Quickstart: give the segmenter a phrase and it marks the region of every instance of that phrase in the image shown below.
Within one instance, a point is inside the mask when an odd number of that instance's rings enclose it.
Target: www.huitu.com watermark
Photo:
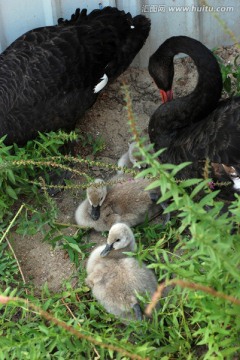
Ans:
[[[145,13],[169,12],[233,12],[235,7],[231,6],[216,6],[218,7],[212,6],[194,6],[196,5],[188,6],[171,6],[155,4],[145,4],[147,5],[142,5],[142,12]]]

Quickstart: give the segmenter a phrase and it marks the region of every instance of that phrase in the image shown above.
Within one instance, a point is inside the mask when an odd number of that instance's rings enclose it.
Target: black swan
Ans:
[[[14,143],[24,145],[27,141],[36,137],[39,132],[57,131],[60,127],[68,131],[74,128],[77,120],[96,100],[98,93],[108,82],[113,80],[126,70],[143,45],[150,31],[150,22],[143,14],[133,17],[129,14],[115,8],[107,7],[101,10],[95,10],[88,15],[85,9],[81,11],[77,10],[70,20],[59,19],[58,25],[42,27],[29,31],[13,42],[0,56],[0,137],[7,135],[5,141],[7,145]]]
[[[167,148],[160,156],[160,161],[178,164],[187,161],[191,161],[192,165],[184,169],[179,175],[186,177],[197,177],[202,174],[205,159],[209,159],[212,164],[211,175],[215,180],[233,180],[235,190],[240,190],[240,181],[239,177],[240,161],[240,97],[236,97],[220,100],[222,89],[222,79],[219,66],[212,52],[197,40],[184,36],[176,36],[166,40],[150,58],[149,63],[149,72],[162,94],[164,103],[156,110],[150,119],[148,131],[151,143],[154,143],[155,149]],[[198,82],[193,92],[186,96],[172,100],[172,85],[174,74],[173,57],[179,53],[186,53],[193,59],[198,71]]]

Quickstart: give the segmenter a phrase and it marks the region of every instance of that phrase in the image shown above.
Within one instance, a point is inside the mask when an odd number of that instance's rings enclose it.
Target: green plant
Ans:
[[[80,142],[81,140],[81,145],[83,148],[90,147],[90,153],[93,155],[95,155],[105,149],[105,144],[103,138],[100,136],[96,136],[95,138],[92,134],[88,133],[83,135],[81,134],[78,135]]]
[[[27,203],[30,205],[32,200],[40,205],[44,196],[44,194],[39,191],[39,186],[36,186],[34,180],[40,177],[45,177],[45,181],[47,182],[49,178],[48,173],[49,167],[44,166],[45,163],[50,155],[61,156],[61,148],[68,142],[76,139],[76,135],[73,133],[67,134],[61,131],[57,133],[50,132],[48,135],[40,134],[38,139],[28,142],[25,147],[19,147],[15,144],[11,146],[4,145],[4,137],[0,141],[0,184],[1,188],[0,211],[0,222],[4,220],[6,224],[13,214],[12,209],[19,200]],[[40,163],[37,167],[31,163],[32,159]]]
[[[239,221],[239,198],[230,206],[235,218],[229,218],[224,214],[218,215],[223,204],[214,201],[217,192],[209,192],[206,182],[198,179],[182,181],[179,185],[175,181],[175,176],[180,167],[159,164],[155,159],[157,155],[151,156],[140,144],[140,149],[150,165],[141,175],[151,175],[157,179],[152,187],[161,186],[162,200],[175,198],[167,210],[176,211],[178,220],[175,226],[169,224],[166,229],[159,224],[152,225],[147,223],[138,227],[135,231],[139,246],[136,256],[141,261],[145,261],[156,273],[160,281],[166,280],[166,286],[171,278],[188,280],[194,283],[194,291],[176,286],[169,289],[160,301],[160,308],[152,314],[152,320],[136,324],[132,322],[122,329],[123,325],[111,315],[107,314],[104,310],[91,296],[88,289],[84,284],[85,272],[81,261],[79,271],[79,287],[73,290],[70,284],[66,284],[66,289],[62,294],[50,295],[46,287],[40,301],[28,295],[27,298],[72,326],[84,336],[90,336],[106,345],[105,349],[86,339],[80,340],[67,331],[56,327],[53,323],[44,321],[35,313],[26,313],[25,307],[18,303],[4,307],[1,326],[3,336],[0,339],[0,355],[4,360],[4,354],[8,354],[9,358],[38,358],[36,356],[56,358],[92,358],[98,354],[102,358],[121,358],[121,348],[126,349],[130,354],[152,359],[173,359],[193,359],[197,358],[212,359],[231,359],[233,354],[237,354],[239,350],[239,338],[240,324],[238,307],[227,300],[198,290],[197,283],[216,289],[221,294],[230,294],[235,298],[240,298],[239,281],[239,234],[231,234],[233,223]],[[200,202],[194,201],[199,190],[206,188],[206,194]],[[12,295],[10,289],[2,292],[7,295],[16,296],[16,287]],[[193,183],[197,185],[193,191],[186,191]],[[205,209],[205,205],[213,207],[208,213]],[[111,345],[117,346],[120,350],[111,350]],[[141,303],[145,303],[146,299],[140,298]],[[171,250],[167,247],[172,241]],[[18,315],[16,320],[16,309]],[[86,249],[81,249],[85,253]]]
[[[3,360],[6,353],[12,358],[36,358],[38,353],[43,358],[49,356],[53,358],[94,358],[98,353],[101,358],[122,358],[121,353],[107,348],[109,344],[122,348],[143,358],[157,359],[161,358],[168,359],[176,358],[180,359],[195,358],[214,359],[231,359],[231,354],[236,354],[239,349],[239,339],[240,321],[238,316],[239,308],[228,301],[200,291],[195,287],[194,291],[177,287],[170,288],[160,301],[160,308],[152,314],[152,321],[146,321],[136,324],[132,322],[126,327],[111,315],[107,314],[104,310],[91,296],[88,288],[84,285],[85,273],[82,263],[80,263],[79,274],[79,286],[73,290],[69,283],[62,294],[51,295],[45,287],[40,301],[28,295],[27,298],[56,317],[71,325],[84,336],[90,336],[106,345],[106,349],[85,339],[80,340],[67,331],[58,328],[51,322],[47,322],[40,318],[37,311],[28,314],[19,302],[7,306],[0,321],[3,335],[0,339],[0,354]],[[171,277],[190,280],[197,284],[204,284],[224,293],[240,298],[238,282],[239,276],[238,235],[232,235],[231,242],[221,241],[231,228],[232,219],[228,220],[223,216],[218,217],[218,206],[208,217],[213,217],[211,224],[207,218],[207,212],[203,209],[202,203],[209,203],[215,208],[215,203],[208,193],[201,204],[195,208],[194,194],[185,194],[186,185],[182,182],[179,186],[179,219],[187,220],[182,226],[173,228],[170,224],[166,230],[161,224],[139,226],[135,231],[138,244],[137,258],[148,263],[155,271],[160,281],[164,279],[168,281]],[[158,171],[161,171],[161,178],[172,176],[159,165]],[[238,216],[239,204],[237,200],[231,210]],[[177,239],[178,243],[169,250],[165,245]],[[202,231],[193,231],[197,224]],[[187,210],[188,216],[182,216],[182,212]],[[146,299],[140,298],[141,303],[145,303]],[[14,318],[17,309],[18,319]],[[217,223],[212,229],[212,222]],[[8,290],[5,295],[12,295]],[[201,187],[206,186],[200,181]],[[151,174],[154,168],[149,168]],[[184,204],[181,202],[184,195]],[[185,203],[186,198],[190,201]]]
[[[4,213],[6,224],[2,225],[3,235],[0,242],[1,265],[0,270],[0,294],[4,294],[7,298],[0,297],[0,359],[117,359],[121,360],[136,359],[166,360],[179,359],[202,359],[206,360],[219,359],[229,360],[239,358],[240,354],[240,320],[239,313],[240,291],[239,283],[240,271],[240,246],[238,229],[240,220],[240,197],[236,195],[236,200],[229,206],[230,216],[222,211],[224,203],[216,200],[217,192],[209,189],[208,185],[209,179],[187,179],[179,182],[175,180],[178,171],[187,164],[176,166],[169,164],[160,164],[157,159],[159,154],[152,154],[139,136],[128,92],[125,89],[128,115],[134,139],[138,143],[139,151],[150,166],[137,176],[153,176],[153,183],[149,188],[161,188],[161,201],[168,201],[169,205],[165,212],[171,212],[172,220],[164,227],[158,223],[145,223],[134,230],[138,245],[137,252],[129,255],[137,258],[140,262],[144,261],[155,272],[160,284],[156,297],[158,304],[157,309],[147,298],[139,297],[142,307],[148,305],[152,318],[141,322],[131,322],[126,325],[104,310],[102,306],[94,299],[85,283],[84,259],[93,244],[81,241],[87,230],[77,230],[70,236],[66,234],[67,224],[59,224],[55,221],[57,211],[55,202],[46,192],[48,185],[42,182],[46,189],[40,196],[38,192],[40,182],[36,178],[36,172],[39,166],[58,166],[73,161],[78,165],[103,166],[103,164],[81,158],[66,157],[54,151],[39,157],[35,153],[45,148],[44,143],[51,140],[43,139],[43,144],[26,158],[25,150],[21,150],[25,156],[10,158],[9,149],[5,149],[5,157],[1,164],[1,175],[6,186],[12,186],[17,195],[17,200],[7,195]],[[60,241],[72,260],[78,267],[78,282],[74,288],[71,282],[66,282],[64,290],[57,294],[51,294],[45,285],[39,298],[34,295],[34,289],[29,286],[28,293],[24,292],[26,287],[20,278],[17,265],[7,248],[5,241],[10,230],[21,215],[21,220],[18,224],[17,231],[22,234],[32,234],[44,224],[50,225],[50,231],[45,234],[45,239],[55,245]],[[21,197],[29,193],[33,185],[28,182],[34,176],[37,196],[30,197],[31,202],[23,203]],[[11,169],[17,181],[12,183],[6,174],[6,169]],[[85,183],[80,186],[84,188],[91,179],[86,173]],[[15,217],[10,216],[14,211],[10,208],[14,203]],[[40,213],[36,209],[36,205],[44,210]],[[113,169],[112,165],[105,164],[106,168]],[[66,188],[73,188],[70,183]]]
[[[164,249],[158,249],[155,253],[157,261],[149,266],[162,274],[162,279],[168,280],[173,276],[189,280],[196,284],[206,285],[224,294],[230,294],[235,299],[240,299],[240,289],[238,285],[240,273],[240,262],[238,254],[240,250],[239,235],[235,229],[240,220],[239,210],[240,204],[240,197],[236,195],[236,199],[229,207],[231,218],[226,212],[221,214],[223,207],[223,202],[215,201],[218,191],[211,192],[206,184],[211,180],[189,179],[176,183],[175,176],[180,169],[189,164],[181,164],[177,166],[169,164],[160,164],[156,159],[163,150],[152,155],[146,151],[138,134],[134,117],[131,108],[131,103],[127,93],[128,112],[134,140],[138,142],[140,152],[143,157],[150,167],[137,176],[153,176],[157,179],[147,189],[161,187],[161,197],[158,202],[172,200],[165,212],[175,212],[180,220],[180,226],[174,230],[174,236],[179,240],[172,255]],[[205,345],[209,348],[204,358],[228,358],[240,349],[239,342],[240,327],[239,308],[221,297],[214,295],[201,294],[183,289],[179,292],[179,288],[173,298],[178,294],[180,300],[184,305],[185,310],[188,315],[188,324],[191,324],[190,331],[192,339],[197,339],[196,344]],[[199,202],[196,197],[200,191],[205,191]],[[193,185],[194,189],[189,191]],[[147,253],[149,257],[149,247]]]
[[[47,241],[54,246],[60,245],[62,249],[66,250],[71,261],[78,267],[81,261],[85,259],[87,251],[91,248],[94,244],[87,242],[87,237],[88,229],[84,230],[85,229],[77,229],[75,233],[70,236],[63,233],[63,230],[69,227],[69,225],[59,224],[55,222],[51,224],[51,228],[46,234],[43,241]],[[82,240],[84,237],[85,241],[83,243]]]
[[[240,72],[239,55],[236,56],[233,62],[228,62],[226,65],[225,63],[220,56],[215,55],[219,63],[222,75],[223,81],[223,88],[228,95],[229,96],[236,96],[240,95]]]

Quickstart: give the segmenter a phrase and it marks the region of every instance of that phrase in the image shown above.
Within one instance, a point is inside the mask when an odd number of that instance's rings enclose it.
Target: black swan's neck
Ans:
[[[171,89],[174,74],[173,61],[174,56],[179,53],[184,53],[190,56],[193,60],[197,68],[198,74],[198,82],[193,92],[188,95],[164,104],[158,108],[150,122],[150,131],[151,129],[151,122],[163,130],[177,129],[185,126],[190,123],[196,122],[204,118],[215,109],[221,96],[222,86],[222,79],[220,69],[216,59],[210,50],[197,40],[183,36],[178,36],[167,39],[151,57],[149,63],[149,71],[158,86],[163,88],[166,91]]]

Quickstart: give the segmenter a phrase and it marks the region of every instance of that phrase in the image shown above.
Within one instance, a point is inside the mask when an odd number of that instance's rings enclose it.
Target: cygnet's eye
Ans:
[[[121,240],[122,239],[119,239],[115,240],[115,242],[120,242]]]

